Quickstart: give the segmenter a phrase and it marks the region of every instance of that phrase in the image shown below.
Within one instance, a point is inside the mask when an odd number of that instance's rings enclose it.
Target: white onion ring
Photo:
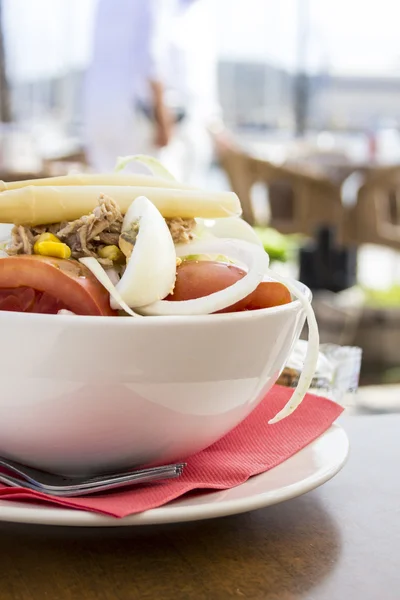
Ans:
[[[120,280],[120,277],[115,268],[114,267],[110,267],[106,269],[105,270],[105,271],[111,282],[115,287],[119,282]]]
[[[317,366],[319,347],[319,338],[318,327],[312,307],[305,295],[300,292],[298,288],[292,281],[278,275],[268,269],[269,276],[273,279],[279,281],[285,285],[296,299],[301,302],[303,310],[305,311],[309,330],[309,336],[306,356],[303,369],[300,376],[297,386],[286,406],[268,423],[273,424],[288,416],[299,406],[303,399],[309,388]],[[262,245],[260,240],[252,228],[240,218],[226,218],[216,220],[210,225],[203,219],[197,220],[201,228],[208,233],[217,237],[231,236],[233,238],[245,240],[251,243]]]
[[[268,270],[268,274],[271,278],[285,285],[291,293],[301,304],[306,316],[308,327],[308,342],[306,355],[303,369],[296,387],[290,399],[281,411],[270,420],[269,424],[276,423],[293,413],[300,404],[308,391],[316,370],[319,353],[319,335],[317,322],[310,302],[306,296],[300,291],[295,283],[291,280],[276,274],[275,272]]]
[[[263,245],[259,237],[254,230],[255,229],[240,217],[228,217],[212,220],[203,219],[197,218],[196,220],[200,238],[203,236],[213,236],[217,238],[227,239],[226,238],[242,240],[263,247]]]
[[[194,254],[222,254],[247,266],[248,271],[244,277],[229,287],[209,295],[196,299],[181,301],[168,301],[162,300],[147,306],[138,308],[138,312],[147,316],[201,315],[210,314],[224,309],[238,302],[252,293],[263,279],[269,263],[268,254],[261,248],[248,242],[225,239],[209,240],[176,246],[176,256],[182,257]]]
[[[125,302],[107,274],[105,270],[94,257],[83,257],[78,260],[89,269],[97,279],[110,294],[114,301],[117,307],[124,311],[133,317],[138,317],[141,316],[132,311],[130,307]]]
[[[130,156],[118,157],[117,162],[114,171],[119,172],[123,170],[130,162],[137,162],[146,166],[151,172],[154,176],[158,176],[164,179],[171,181],[177,181],[175,177],[168,171],[164,165],[153,156],[143,155],[128,155]]]

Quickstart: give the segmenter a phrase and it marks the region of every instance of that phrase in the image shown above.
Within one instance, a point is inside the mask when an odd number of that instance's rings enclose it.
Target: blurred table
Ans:
[[[279,600],[335,600],[341,598],[398,600],[400,585],[399,555],[400,551],[400,522],[399,515],[400,479],[398,475],[400,460],[400,416],[342,417],[342,424],[350,436],[351,450],[349,462],[338,476],[317,490],[297,499],[250,513],[216,520],[167,526],[104,530],[51,528],[6,524],[0,524],[0,560],[2,565],[1,600],[127,600],[131,599],[212,600],[239,598]]]
[[[387,414],[400,413],[400,384],[386,384],[384,385],[368,385],[360,387],[353,401],[349,398],[349,412],[354,415],[365,414]]]

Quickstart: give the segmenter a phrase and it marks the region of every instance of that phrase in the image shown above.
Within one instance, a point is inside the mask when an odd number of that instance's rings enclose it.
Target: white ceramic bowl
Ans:
[[[255,407],[276,380],[301,332],[305,317],[299,301],[287,305],[258,311],[197,317],[173,317],[117,318],[40,315],[0,312],[2,351],[0,366],[0,455],[46,469],[68,474],[86,474],[146,464],[166,463],[185,458],[213,443],[241,422]]]

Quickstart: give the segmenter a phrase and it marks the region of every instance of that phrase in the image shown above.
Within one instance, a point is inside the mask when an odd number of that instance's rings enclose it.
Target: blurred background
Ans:
[[[323,341],[362,346],[364,354],[363,383],[400,383],[400,73],[400,6],[396,0],[279,0],[158,0],[154,14],[149,13],[150,0],[0,0],[0,179],[8,180],[86,170],[112,170],[116,154],[152,153],[162,159],[175,174],[207,189],[233,188],[242,200],[244,218],[258,231],[278,270],[303,279],[314,291],[314,303]]]

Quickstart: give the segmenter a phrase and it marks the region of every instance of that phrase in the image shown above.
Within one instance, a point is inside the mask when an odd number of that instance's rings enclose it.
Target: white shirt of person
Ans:
[[[114,118],[126,116],[126,111],[131,111],[138,101],[145,103],[149,101],[149,79],[161,81],[165,86],[167,103],[181,107],[192,117],[206,121],[219,114],[216,65],[215,36],[211,0],[98,0],[97,12],[94,27],[92,60],[87,72],[84,103],[88,118],[104,118],[112,113]]]

